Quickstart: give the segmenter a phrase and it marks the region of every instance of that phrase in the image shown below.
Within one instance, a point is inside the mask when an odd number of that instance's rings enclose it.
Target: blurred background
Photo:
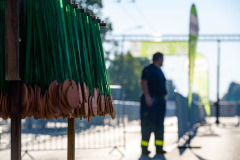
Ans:
[[[181,139],[185,132],[179,133],[181,126],[179,117],[185,117],[177,110],[183,110],[188,94],[188,40],[191,4],[195,3],[197,9],[199,25],[199,39],[196,52],[204,57],[204,61],[200,63],[200,69],[194,72],[201,72],[201,65],[203,65],[204,72],[207,76],[207,97],[210,101],[211,109],[210,121],[214,124],[215,120],[215,103],[218,99],[217,94],[219,90],[219,98],[221,106],[220,115],[222,119],[221,123],[232,126],[239,126],[240,106],[239,108],[240,94],[240,22],[239,18],[240,12],[240,0],[228,0],[186,0],[182,1],[176,0],[169,0],[167,1],[156,0],[75,0],[84,8],[90,10],[93,14],[98,16],[107,23],[107,27],[101,28],[107,68],[117,115],[115,120],[111,120],[110,116],[93,118],[90,123],[85,120],[76,119],[76,159],[141,159],[140,152],[140,110],[139,99],[141,92],[139,85],[140,78],[143,67],[151,62],[152,54],[143,55],[135,45],[143,42],[158,43],[161,47],[153,48],[148,48],[143,51],[153,51],[171,52],[171,55],[165,55],[162,69],[167,79],[167,87],[168,91],[167,100],[167,109],[165,125],[165,149],[171,153]],[[66,159],[67,135],[67,120],[62,119],[49,121],[43,120],[36,121],[32,118],[28,118],[22,121],[22,159]],[[0,156],[10,160],[10,120],[0,119]],[[206,114],[201,104],[199,109],[194,111],[195,119],[194,124],[206,122]],[[199,106],[199,87],[194,83],[193,90],[193,98],[195,106]],[[206,159],[216,159],[215,156],[205,156]],[[217,159],[229,159],[229,157],[219,156]],[[214,128],[209,130],[212,135]],[[165,48],[160,45],[166,43]],[[182,98],[175,98],[180,94]],[[174,159],[169,156],[165,159]],[[219,65],[219,75],[218,72],[218,63]],[[218,83],[218,74],[219,76],[219,86]],[[185,102],[180,104],[178,101]],[[237,156],[232,159],[240,157]],[[240,133],[238,128],[237,132]]]
[[[148,0],[150,1],[137,0],[133,1],[127,0],[111,1],[113,0],[104,0],[103,3],[104,8],[102,10],[103,16],[106,16],[111,23],[112,31],[106,34],[107,39],[113,39],[116,37],[124,41],[123,48],[121,51],[121,41],[116,42],[117,44],[115,52],[112,47],[109,52],[109,74],[112,84],[119,84],[113,77],[112,68],[116,68],[114,63],[122,51],[125,56],[131,53],[131,41],[137,41],[146,40],[146,35],[152,36],[147,38],[148,41],[162,41],[165,35],[180,36],[174,39],[170,37],[173,40],[185,39],[183,35],[188,35],[189,31],[190,13],[190,8],[192,3],[195,3],[198,12],[199,28],[199,35],[232,35],[240,33],[240,22],[238,18],[239,12],[240,2],[236,1],[219,1],[215,0],[211,1],[178,1],[172,0],[168,1]],[[223,41],[220,46],[221,52],[220,65],[221,63],[220,76],[220,97],[223,97],[227,93],[231,83],[240,83],[240,78],[238,68],[240,67],[238,61],[240,57],[239,52],[240,46],[238,41]],[[187,55],[180,56],[176,56],[165,56],[165,60],[163,70],[168,80],[171,80],[174,85],[182,94],[186,96],[188,92],[188,83],[186,65]],[[207,41],[199,41],[197,45],[197,53],[204,55],[207,61],[209,74],[209,96],[211,101],[216,101],[217,81],[217,61],[218,45],[217,41],[205,42]],[[135,69],[139,68],[141,71],[141,67],[147,64],[148,61],[144,62],[144,58],[140,58],[139,62],[142,66],[131,66]],[[136,77],[140,77],[140,72],[135,71]],[[137,35],[129,40],[128,35]],[[125,36],[125,40],[118,37],[120,36]],[[107,47],[105,48],[107,54],[108,54]],[[127,98],[131,99],[127,94]]]

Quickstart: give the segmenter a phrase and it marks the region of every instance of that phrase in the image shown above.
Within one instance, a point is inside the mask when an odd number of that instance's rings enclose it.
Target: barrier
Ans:
[[[182,96],[181,94],[177,93],[176,94],[176,103],[177,109],[178,127],[178,139],[181,139],[185,134],[189,135],[191,131],[193,131],[197,129],[197,124],[203,122],[206,116],[205,109],[204,111],[204,106],[193,101],[191,106],[190,113],[190,123],[188,120],[188,99]]]
[[[124,155],[119,148],[121,147],[125,147],[125,127],[124,123],[127,123],[127,118],[124,122],[123,110],[124,106],[120,105],[115,105],[116,112],[117,116],[113,121],[110,116],[102,117],[96,117],[92,118],[90,124],[87,119],[79,120],[81,119],[75,119],[75,150],[86,149],[100,149],[107,148],[119,151],[122,156]],[[31,151],[40,151],[63,150],[67,150],[67,120],[60,119],[48,121],[44,120],[34,120],[33,118],[29,118],[24,124],[22,132],[22,151],[24,151],[23,157],[27,155],[31,157]],[[31,126],[31,128],[28,127]]]
[[[219,111],[220,117],[235,117],[233,116],[237,117],[237,122],[236,126],[240,126],[240,101],[220,101],[219,104]],[[211,110],[212,116],[215,116],[216,114],[216,103],[212,103],[211,106]]]
[[[113,121],[109,115],[105,117],[96,117],[92,118],[90,124],[86,118],[82,120],[75,118],[75,150],[86,149],[99,149],[108,148],[113,150],[117,150],[123,157],[123,154],[119,148],[125,148],[126,144],[125,133],[125,125],[130,122],[135,120],[139,120],[139,102],[114,101],[116,117]],[[35,159],[31,154],[32,151],[40,151],[67,150],[67,131],[68,123],[67,119],[61,119],[55,120],[55,119],[47,121],[46,119],[36,120],[32,117],[22,120],[22,143],[21,141],[23,155],[21,157],[28,156],[32,159]],[[6,120],[0,119],[0,127],[3,127],[3,132],[0,139],[0,150],[10,149],[10,121]]]
[[[240,101],[221,101],[219,102],[220,110],[220,116],[223,117],[231,117],[239,115],[239,113]],[[211,106],[211,110],[212,116],[215,116],[216,114],[216,103],[212,103]]]
[[[237,113],[238,121],[236,126],[240,126],[240,101],[237,105]]]
[[[127,107],[122,104],[116,104],[115,106],[117,117],[113,120],[108,114],[105,118],[103,117],[96,117],[92,118],[90,124],[87,119],[75,119],[75,150],[86,149],[98,149],[107,148],[119,151],[123,155],[119,148],[121,147],[124,148],[126,143],[125,138],[125,125],[128,121],[126,114],[122,113],[125,107]],[[22,153],[22,157],[28,156],[32,159],[35,159],[31,154],[32,151],[46,151],[63,150],[67,150],[68,130],[68,119],[55,119],[47,121],[46,119],[36,120],[32,117],[22,120],[22,139],[21,143]],[[3,133],[0,133],[0,150],[10,149],[11,139],[10,137],[11,135],[9,127],[10,127],[10,120],[6,120],[0,119],[0,130],[2,129]]]
[[[126,145],[126,141],[125,138],[126,134],[125,130],[125,126],[132,121],[136,121],[140,120],[140,102],[123,101],[119,101],[115,100],[114,102],[116,113],[116,119],[112,120],[110,116],[102,117],[96,117],[92,118],[90,123],[85,119],[81,120],[79,119],[75,119],[75,149],[89,149],[108,148],[117,149],[122,147],[123,149]],[[31,155],[31,151],[39,151],[62,150],[67,150],[67,119],[50,120],[48,121],[44,119],[39,120],[35,120],[31,117],[24,120],[22,120],[22,150],[25,154]],[[0,141],[0,150],[9,149],[10,147],[10,121],[1,119],[0,123],[3,128],[3,132]],[[175,116],[175,102],[171,101],[167,101],[167,109],[166,116]]]
[[[203,105],[199,104],[194,101],[192,103],[190,111],[190,121],[188,121],[188,99],[184,97],[180,94],[176,92],[176,104],[177,108],[178,128],[178,139],[185,139],[183,146],[179,146],[179,148],[201,148],[199,147],[194,147],[190,146],[191,139],[194,137],[198,127],[200,123],[204,122],[205,120],[206,115],[205,110]],[[223,117],[230,117],[237,116],[238,120],[237,121],[237,128],[240,124],[240,102],[238,101],[220,101],[219,106],[220,104],[220,116]],[[215,108],[213,103],[211,106],[211,111],[213,117],[215,114]],[[186,138],[187,135],[187,140]]]

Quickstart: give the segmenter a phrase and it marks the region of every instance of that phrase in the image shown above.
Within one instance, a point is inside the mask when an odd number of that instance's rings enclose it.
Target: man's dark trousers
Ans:
[[[162,150],[164,137],[164,119],[166,108],[166,101],[164,97],[152,97],[152,99],[153,105],[149,107],[146,104],[144,96],[142,96],[141,99],[141,124],[142,142],[141,140],[142,151],[146,151],[147,150],[150,137],[151,133],[154,132],[155,138],[156,151],[157,150]]]

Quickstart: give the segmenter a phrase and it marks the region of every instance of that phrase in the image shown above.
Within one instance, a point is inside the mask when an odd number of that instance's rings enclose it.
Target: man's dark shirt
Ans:
[[[141,79],[143,80],[147,80],[147,83],[150,96],[157,97],[162,97],[166,95],[167,94],[166,85],[166,79],[161,69],[156,67],[154,64],[150,64],[144,68],[142,72],[142,76]]]

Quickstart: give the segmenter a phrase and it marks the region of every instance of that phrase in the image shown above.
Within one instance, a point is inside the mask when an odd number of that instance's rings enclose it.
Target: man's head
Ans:
[[[158,52],[153,55],[153,59],[152,59],[154,64],[158,67],[161,67],[163,64],[163,54],[159,52]]]

